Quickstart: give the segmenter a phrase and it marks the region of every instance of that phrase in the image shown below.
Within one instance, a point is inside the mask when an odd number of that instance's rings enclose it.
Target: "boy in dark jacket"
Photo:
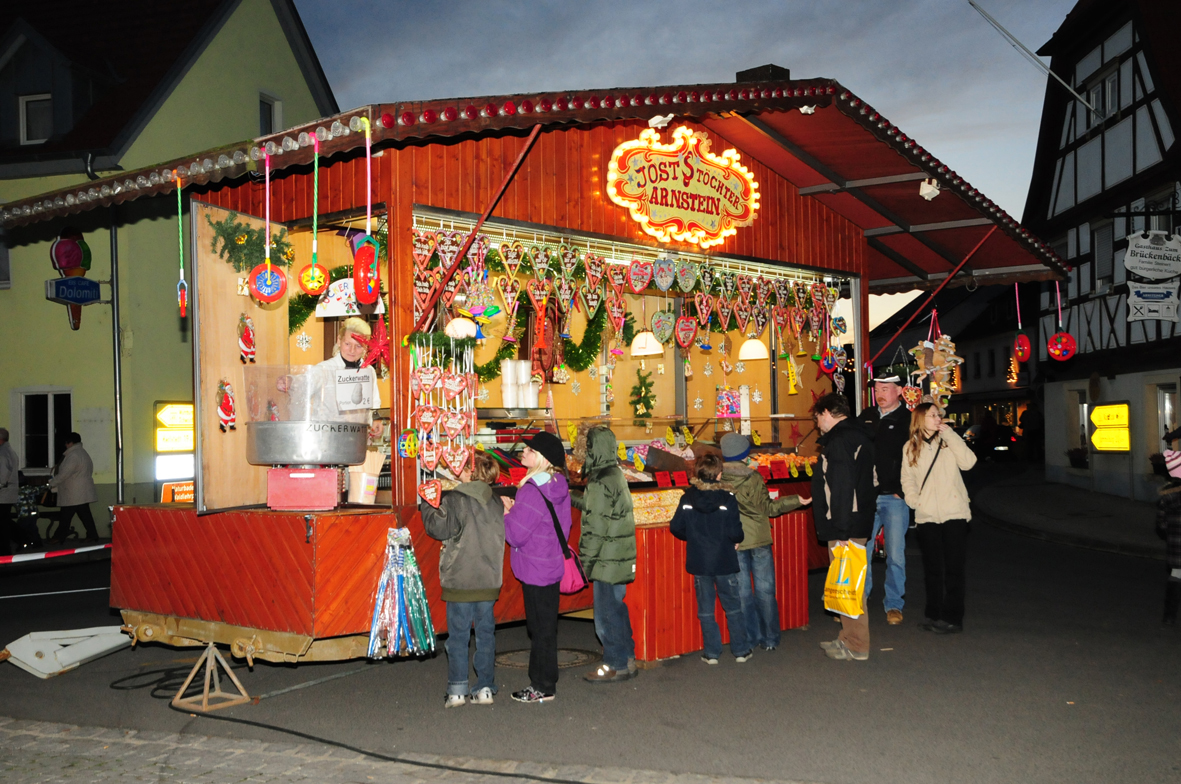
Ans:
[[[634,642],[628,609],[624,602],[627,587],[635,578],[636,542],[632,499],[626,479],[618,465],[617,442],[614,434],[608,427],[598,426],[589,430],[586,439],[586,458],[582,473],[587,482],[585,493],[571,493],[573,507],[582,510],[579,550],[586,575],[593,585],[595,630],[604,648],[602,664],[583,678],[592,683],[606,683],[628,680],[638,672],[634,662]]]
[[[727,485],[721,483],[722,462],[716,455],[708,454],[698,458],[694,486],[685,492],[670,525],[670,531],[674,537],[686,541],[686,571],[694,576],[699,620],[703,637],[703,661],[711,665],[717,664],[722,645],[720,629],[715,616],[715,601],[720,599],[725,614],[730,635],[730,648],[738,663],[744,663],[754,654],[746,635],[746,625],[739,593],[739,564],[735,547],[745,539],[736,498]]]
[[[493,608],[501,587],[505,544],[504,507],[489,485],[500,476],[496,461],[484,452],[476,451],[474,461],[460,476],[462,483],[453,491],[443,494],[439,508],[422,503],[420,509],[425,530],[432,537],[443,542],[439,563],[440,582],[446,607],[448,634],[446,645],[448,660],[448,685],[445,708],[463,706],[469,694],[468,648],[471,631],[475,627],[476,645],[474,663],[477,679],[476,690],[469,692],[472,704],[490,705],[497,690],[494,678],[495,646],[495,623]]]

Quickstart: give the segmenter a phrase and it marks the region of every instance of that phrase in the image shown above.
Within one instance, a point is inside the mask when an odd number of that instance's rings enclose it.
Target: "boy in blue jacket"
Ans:
[[[735,546],[745,539],[737,500],[729,487],[719,481],[722,471],[722,461],[717,455],[707,454],[698,459],[694,486],[685,492],[670,525],[672,535],[686,542],[686,571],[694,576],[699,621],[701,626],[704,646],[702,660],[711,665],[717,665],[722,646],[720,629],[715,616],[715,600],[720,599],[725,614],[730,635],[730,650],[740,664],[753,656],[753,649],[747,639],[745,622],[739,592],[739,564]]]

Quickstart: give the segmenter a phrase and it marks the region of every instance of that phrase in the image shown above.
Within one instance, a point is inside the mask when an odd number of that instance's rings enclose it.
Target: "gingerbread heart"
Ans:
[[[724,332],[728,331],[731,312],[734,306],[732,301],[720,294],[715,299],[715,308],[719,320],[720,330]]]
[[[447,466],[455,477],[458,478],[464,470],[467,464],[473,458],[473,448],[470,446],[466,446],[451,444],[444,451],[443,456]]]
[[[749,298],[741,297],[733,304],[733,312],[740,330],[745,331],[749,319],[751,315],[751,304]]]
[[[522,286],[518,279],[505,276],[501,276],[496,279],[496,286],[503,302],[505,303],[506,311],[510,313],[515,309]]]
[[[653,280],[658,289],[663,292],[667,292],[676,280],[676,265],[673,259],[662,258],[655,261],[653,265]]]
[[[437,442],[432,439],[428,439],[420,444],[419,450],[418,454],[424,470],[431,472],[435,471],[441,455],[441,450]]]
[[[430,394],[436,386],[440,383],[443,373],[442,368],[435,366],[424,366],[416,369],[413,374],[418,382],[418,388],[419,394]]]
[[[736,275],[736,282],[737,288],[743,299],[749,302],[755,285],[755,281],[752,277],[745,275]]]
[[[630,290],[635,294],[639,294],[643,292],[652,280],[653,270],[653,262],[642,262],[638,260],[633,260],[627,268],[627,280]]]
[[[432,479],[426,481],[419,485],[418,493],[422,499],[435,508],[439,508],[441,502],[442,488],[442,484],[440,480],[436,479]]]
[[[798,306],[791,309],[794,333],[798,339],[808,320],[808,313],[801,307]]]
[[[688,349],[696,337],[698,330],[698,326],[697,322],[693,317],[683,316],[676,320],[675,330],[676,343],[684,349]]]
[[[564,245],[559,245],[559,255],[562,272],[567,278],[573,278],[578,264],[578,255],[577,251]]]
[[[908,410],[913,411],[918,404],[922,401],[922,388],[909,385],[902,387],[902,397]]]
[[[520,242],[516,242],[511,245],[505,243],[500,246],[500,254],[502,262],[509,276],[514,277],[517,273],[522,263],[525,253],[524,247]]]
[[[438,421],[442,411],[439,407],[428,404],[417,406],[413,414],[417,427],[421,431],[428,431],[433,430]]]
[[[412,253],[414,262],[417,270],[425,271],[434,252],[436,242],[434,233],[424,230],[414,230]]]
[[[676,272],[677,284],[682,291],[687,293],[692,291],[697,282],[698,276],[697,265],[692,262],[683,260],[679,260],[676,265]]]
[[[597,284],[591,287],[588,283],[584,283],[580,288],[580,292],[588,321],[596,313],[603,300],[603,293],[601,288]]]
[[[450,439],[457,439],[464,431],[468,426],[469,417],[466,412],[458,411],[449,411],[442,416],[441,423],[444,430]]]
[[[770,281],[760,275],[756,280],[757,304],[757,308],[764,308],[770,295],[773,291],[773,287]]]
[[[587,253],[584,259],[584,268],[587,285],[593,289],[598,288],[606,269],[606,263],[604,257]]]
[[[480,277],[484,268],[486,256],[491,246],[491,242],[487,236],[479,233],[473,242],[466,256],[475,272],[473,279]]]
[[[710,293],[715,280],[715,273],[712,267],[703,264],[698,271],[698,277],[701,284],[701,290],[706,293]]]
[[[781,305],[776,305],[773,309],[773,315],[776,326],[781,330],[790,324],[790,310],[788,307]]]
[[[763,334],[770,320],[769,310],[764,307],[756,307],[753,311],[749,322],[753,324],[753,329],[750,334],[756,338],[760,338]]]
[[[785,307],[790,304],[791,285],[787,279],[780,278],[774,281],[774,285],[778,305]]]
[[[824,309],[827,290],[826,286],[822,283],[818,281],[812,284],[811,289],[811,298],[816,309]]]
[[[555,280],[553,285],[557,299],[557,304],[563,313],[567,312],[571,309],[576,293],[576,286],[572,279],[566,277],[562,277]]]
[[[662,344],[666,344],[672,339],[676,323],[676,318],[672,311],[664,310],[659,310],[654,313],[650,320],[650,327],[657,340]]]
[[[462,232],[440,230],[435,233],[436,245],[436,251],[442,268],[446,270],[452,267],[466,238],[466,234]]]
[[[616,330],[622,330],[627,312],[626,305],[622,296],[612,292],[607,298],[608,317]]]
[[[606,266],[606,273],[608,281],[617,294],[622,295],[623,289],[627,282],[628,274],[628,267],[617,264],[611,264]]]
[[[529,254],[535,278],[540,279],[544,279],[548,276],[551,259],[550,251],[546,248],[534,247],[530,249]]]
[[[445,400],[451,401],[462,393],[466,391],[467,387],[467,380],[464,374],[451,372],[443,374],[441,383]]]
[[[708,293],[700,292],[695,295],[695,301],[697,309],[697,317],[699,324],[703,327],[708,326],[714,305],[714,297]]]
[[[727,299],[733,299],[737,290],[737,282],[735,273],[726,273],[721,276],[721,286],[723,293]]]
[[[836,288],[829,287],[825,287],[824,292],[824,301],[827,311],[831,313],[835,305],[838,298],[839,292]]]
[[[795,281],[792,286],[796,307],[800,308],[804,307],[809,298],[808,289],[807,284],[800,281]]]
[[[448,280],[441,293],[440,298],[445,307],[451,307],[455,297],[460,288],[460,284],[463,279],[457,272]]]
[[[543,279],[538,279],[534,278],[527,281],[526,286],[526,290],[531,303],[538,314],[543,314],[548,297],[548,283]]]
[[[416,313],[420,315],[433,295],[438,279],[436,270],[423,270],[415,270],[413,288]]]

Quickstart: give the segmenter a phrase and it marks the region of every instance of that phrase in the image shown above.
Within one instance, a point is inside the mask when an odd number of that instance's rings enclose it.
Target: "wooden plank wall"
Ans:
[[[396,340],[411,329],[411,227],[414,204],[481,214],[524,145],[524,135],[494,135],[385,149],[374,159],[372,201],[391,204],[388,212],[391,254],[389,274],[394,295],[392,330]],[[498,217],[643,242],[651,240],[605,193],[607,166],[615,146],[637,137],[647,123],[629,121],[551,128],[540,136],[494,214]],[[717,253],[829,269],[838,272],[867,275],[866,246],[860,229],[816,200],[800,196],[796,187],[758,162],[743,158],[760,184],[761,206],[757,220],[712,250]],[[323,214],[365,206],[365,164],[364,155],[323,163],[317,208]],[[312,213],[312,174],[280,171],[272,180],[272,218],[279,221],[307,218]],[[201,198],[229,209],[260,216],[263,209],[263,184],[249,181],[211,190]],[[415,501],[415,478],[411,461],[403,461],[394,478],[395,504],[408,505]],[[405,411],[404,391],[409,355],[399,351],[391,377],[393,411]],[[713,137],[715,151],[731,146],[699,125],[694,128]],[[672,242],[669,249],[689,248]]]

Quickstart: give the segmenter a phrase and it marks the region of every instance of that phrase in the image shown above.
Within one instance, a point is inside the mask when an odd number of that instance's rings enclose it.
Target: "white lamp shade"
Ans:
[[[738,359],[744,361],[762,360],[769,359],[769,352],[767,346],[760,339],[754,338],[748,338],[742,345],[738,354]]]
[[[634,357],[642,357],[659,355],[663,355],[664,351],[664,347],[655,337],[654,333],[650,330],[645,330],[636,334],[630,346],[630,354]]]
[[[451,320],[444,329],[445,334],[449,337],[457,339],[475,337],[477,334],[477,327],[474,321],[463,317],[459,317]]]

